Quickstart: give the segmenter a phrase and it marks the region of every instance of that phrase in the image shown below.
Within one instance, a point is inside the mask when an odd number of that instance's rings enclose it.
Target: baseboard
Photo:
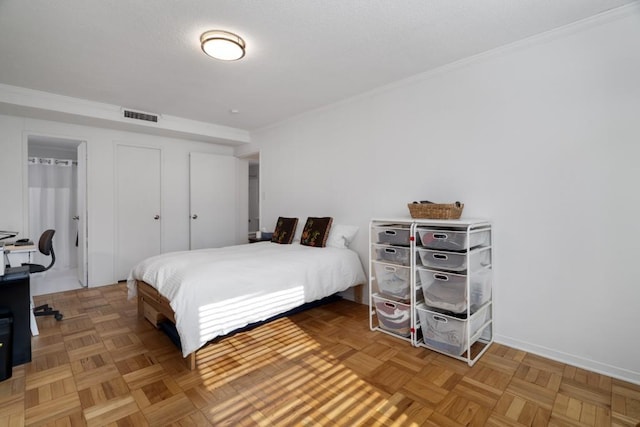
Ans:
[[[584,358],[562,352],[541,346],[500,335],[495,335],[494,342],[510,347],[528,352],[560,362],[608,376],[635,384],[640,385],[640,372],[636,372]]]

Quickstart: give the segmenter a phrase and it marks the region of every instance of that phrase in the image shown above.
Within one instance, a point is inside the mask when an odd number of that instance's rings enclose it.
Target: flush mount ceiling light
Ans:
[[[220,30],[212,30],[202,34],[200,38],[202,50],[208,55],[214,58],[222,60],[231,61],[241,59],[245,54],[245,43],[243,39],[234,33]]]

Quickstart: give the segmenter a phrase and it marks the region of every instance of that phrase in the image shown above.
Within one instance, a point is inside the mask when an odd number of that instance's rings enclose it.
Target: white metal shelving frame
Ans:
[[[385,329],[374,322],[374,317],[376,314],[375,304],[373,300],[374,294],[378,295],[374,290],[374,272],[373,274],[374,265],[373,246],[374,242],[372,232],[374,226],[395,225],[407,225],[411,237],[414,237],[411,232],[412,220],[407,218],[399,219],[374,219],[370,221],[369,228],[369,316],[370,330],[374,331],[378,331],[408,342],[414,345],[415,339],[413,326],[415,322],[415,296],[414,277],[415,271],[412,265],[412,260],[409,266],[403,266],[410,269],[410,273],[411,295],[410,301],[402,304],[410,305],[410,322],[411,328],[409,338]],[[413,248],[410,244],[410,259],[413,260]],[[384,299],[393,300],[384,295],[378,296]]]
[[[493,275],[491,271],[489,288],[492,296],[472,314],[470,304],[472,271],[469,267],[472,255],[482,250],[493,251],[493,239],[491,223],[485,220],[475,220],[471,219],[459,220],[439,220],[413,219],[411,232],[412,240],[412,268],[414,272],[413,278],[415,278],[418,266],[416,262],[417,258],[416,236],[419,229],[438,229],[456,231],[466,231],[466,261],[467,265],[466,272],[466,293],[467,297],[466,312],[466,344],[464,353],[458,356],[428,345],[423,338],[418,338],[417,332],[421,327],[414,304],[413,308],[414,312],[412,328],[417,333],[412,334],[414,346],[423,347],[465,362],[471,367],[485,353],[493,342]],[[480,249],[474,249],[470,248],[471,237],[473,233],[481,232],[489,230],[490,241],[488,246],[484,246]],[[472,316],[482,314],[485,310],[489,311],[489,316],[473,335],[471,329]],[[471,352],[475,342],[483,346],[479,351]],[[491,264],[483,268],[493,269],[493,254],[490,254]],[[416,285],[415,280],[411,283]]]
[[[493,342],[493,273],[490,278],[490,288],[491,296],[488,301],[472,313],[468,299],[471,294],[471,271],[469,267],[471,258],[478,250],[469,247],[473,233],[489,230],[490,240],[489,245],[479,249],[493,252],[493,239],[491,223],[485,220],[472,219],[452,220],[440,220],[401,218],[382,218],[371,220],[369,226],[369,322],[371,331],[378,331],[409,342],[414,346],[428,349],[465,362],[471,367],[485,353]],[[465,351],[460,357],[430,346],[422,339],[421,328],[416,308],[417,303],[422,300],[422,291],[420,286],[416,284],[417,269],[423,266],[417,262],[417,249],[422,246],[417,246],[417,229],[429,227],[439,229],[449,229],[455,231],[466,231],[466,290],[467,294],[466,319],[466,346]],[[410,240],[410,302],[410,317],[411,325],[409,338],[384,329],[374,322],[376,311],[373,297],[375,293],[373,267],[375,262],[373,251],[374,240],[372,231],[374,227],[394,224],[409,226]],[[480,326],[477,332],[472,334],[471,327],[472,316],[484,310],[489,310],[488,319]],[[479,351],[471,349],[476,343],[483,346]],[[493,255],[491,252],[491,263],[487,268],[493,270]],[[380,297],[392,300],[381,294]]]

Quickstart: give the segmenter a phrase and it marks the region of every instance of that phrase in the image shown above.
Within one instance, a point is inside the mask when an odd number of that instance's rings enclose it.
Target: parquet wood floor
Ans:
[[[235,335],[207,347],[198,357],[198,369],[188,372],[177,350],[164,334],[137,317],[136,302],[127,300],[125,283],[93,289],[87,289],[37,297],[36,303],[48,302],[65,313],[63,322],[38,317],[41,336],[33,337],[33,362],[14,368],[13,377],[0,383],[0,426],[44,425],[53,426],[198,426],[221,425],[244,426],[517,426],[635,426],[640,420],[640,386],[638,386],[495,344],[472,369],[461,362],[368,330],[367,307],[347,301],[336,302]]]

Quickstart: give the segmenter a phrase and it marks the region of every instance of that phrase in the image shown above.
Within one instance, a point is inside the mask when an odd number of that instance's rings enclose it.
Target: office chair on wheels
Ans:
[[[44,265],[27,263],[21,265],[29,267],[29,273],[31,274],[44,272],[48,270],[54,265],[56,258],[54,253],[52,240],[56,230],[50,229],[45,231],[44,231],[39,240],[38,247],[39,251],[44,255],[51,256],[51,261],[49,265],[45,267]],[[56,320],[60,320],[64,317],[59,311],[54,309],[47,304],[45,304],[40,306],[34,307],[33,311],[35,316],[54,316]]]

